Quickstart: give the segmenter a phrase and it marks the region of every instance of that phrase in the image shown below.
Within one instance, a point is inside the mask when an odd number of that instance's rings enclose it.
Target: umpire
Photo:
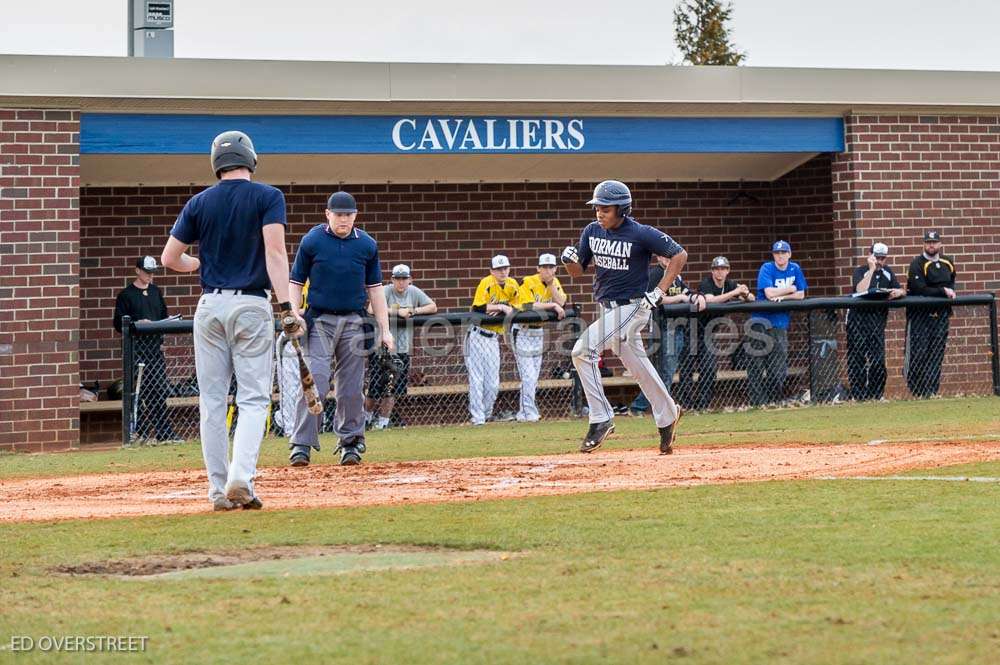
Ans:
[[[912,394],[917,397],[931,397],[939,391],[940,374],[949,332],[950,306],[915,306],[907,307],[908,334],[907,339],[907,383]],[[924,235],[924,251],[911,262],[908,273],[907,288],[909,295],[915,296],[955,298],[955,279],[956,273],[953,259],[941,254],[942,240],[939,231],[927,231]]]
[[[885,347],[885,329],[888,311],[884,308],[857,308],[848,310],[846,326],[848,372],[853,400],[877,400],[883,397],[886,380]],[[889,249],[885,243],[877,242],[872,245],[865,264],[855,269],[852,281],[853,292],[856,297],[875,299],[896,299],[906,294],[893,271],[887,264]]]
[[[144,364],[140,393],[136,398],[139,402],[135,434],[141,439],[154,437],[159,443],[175,443],[180,441],[174,432],[167,412],[166,399],[171,389],[167,375],[162,347],[162,335],[139,335],[134,338],[135,362]],[[137,260],[135,266],[135,280],[117,295],[113,323],[116,332],[122,333],[122,318],[127,315],[135,322],[159,321],[168,318],[168,311],[161,291],[152,281],[159,267],[154,257],[145,255]]]
[[[354,226],[358,213],[355,198],[347,192],[339,191],[329,197],[325,213],[327,223],[315,226],[302,238],[291,272],[290,281],[291,303],[300,303],[302,284],[309,280],[309,307],[305,316],[307,324],[307,360],[321,399],[325,397],[329,389],[332,359],[336,365],[334,376],[336,404],[335,431],[339,438],[340,465],[358,465],[365,448],[365,426],[363,384],[366,355],[362,322],[368,299],[381,331],[381,342],[392,352],[396,346],[390,332],[377,243],[371,236]],[[319,415],[309,414],[304,397],[298,404],[294,428],[290,440],[290,462],[293,467],[309,465],[311,448],[319,449]]]

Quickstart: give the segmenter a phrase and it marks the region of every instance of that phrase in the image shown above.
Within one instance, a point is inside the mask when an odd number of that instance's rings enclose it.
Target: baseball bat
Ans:
[[[303,394],[307,404],[307,408],[310,413],[314,415],[318,415],[323,412],[323,406],[316,388],[313,376],[306,363],[303,354],[298,338],[292,338],[290,341],[297,354],[298,361]]]
[[[132,417],[130,425],[130,438],[135,435],[137,426],[137,415],[141,392],[142,379],[145,367],[145,363],[140,361],[137,365],[137,375],[135,389],[133,395],[133,408]]]

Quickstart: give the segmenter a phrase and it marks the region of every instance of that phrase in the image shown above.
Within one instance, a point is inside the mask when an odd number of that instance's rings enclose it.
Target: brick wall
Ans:
[[[79,302],[78,286],[79,210],[79,113],[75,111],[0,109],[0,449],[35,451],[63,448],[77,444],[79,423],[77,361]]]
[[[908,262],[922,251],[922,233],[928,229],[940,230],[944,239],[944,252],[956,259],[958,293],[1000,292],[1000,117],[950,116],[855,115],[846,117],[847,151],[833,158],[835,273],[839,283],[849,283],[850,273],[872,242],[880,240],[889,244],[891,251],[890,265],[904,278]],[[945,362],[944,380],[955,390],[975,390],[985,382],[988,370],[982,336],[988,333],[984,308],[977,308],[967,324],[955,322]],[[898,366],[890,366],[889,393],[905,392]],[[902,327],[888,329],[888,344],[903,344]]]
[[[565,245],[576,241],[588,217],[589,185],[573,183],[509,183],[468,185],[345,185],[359,200],[359,225],[378,239],[385,272],[401,261],[414,269],[415,283],[428,292],[442,309],[467,309],[477,281],[488,272],[488,259],[499,251],[509,255],[516,278],[530,273],[540,252],[559,253]],[[726,254],[733,263],[733,278],[753,284],[760,262],[768,257],[769,244],[782,233],[798,246],[796,257],[803,264],[817,288],[830,290],[832,248],[828,238],[830,195],[830,158],[821,156],[775,183],[632,183],[638,220],[659,227],[674,237],[690,252],[688,278],[697,283],[714,255]],[[184,202],[199,188],[85,188],[81,193],[81,379],[108,382],[120,375],[120,340],[111,327],[115,294],[134,277],[134,260],[143,253],[158,256],[172,223]],[[335,186],[293,186],[283,188],[288,202],[290,251],[312,226],[322,222],[326,199]],[[170,312],[191,316],[200,293],[196,277],[166,272],[155,280],[165,291]],[[590,305],[590,280],[565,280],[572,301]],[[801,218],[806,225],[798,229],[795,219]],[[775,214],[775,205],[782,206],[782,215]]]

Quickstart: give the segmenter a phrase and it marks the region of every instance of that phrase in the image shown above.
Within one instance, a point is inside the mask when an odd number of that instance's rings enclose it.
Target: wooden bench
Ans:
[[[407,392],[409,396],[462,395],[468,392],[468,383],[456,383],[421,386],[410,386]],[[80,402],[80,413],[122,411],[122,400],[106,400],[93,402]],[[541,379],[537,383],[538,390],[566,388],[573,388],[573,379]],[[634,377],[627,376],[602,377],[602,384],[607,387],[617,387],[636,386],[637,382]],[[721,382],[745,380],[748,376],[746,370],[718,370],[715,381]],[[172,397],[167,399],[167,407],[187,407],[198,406],[198,396]],[[500,384],[500,391],[516,391],[520,389],[521,381],[505,381]],[[805,367],[790,367],[787,375],[797,377],[805,375],[809,369]],[[277,393],[272,396],[272,401],[277,402],[281,400]],[[332,389],[328,394],[328,398],[335,397]],[[674,382],[679,381],[679,376],[675,373]]]

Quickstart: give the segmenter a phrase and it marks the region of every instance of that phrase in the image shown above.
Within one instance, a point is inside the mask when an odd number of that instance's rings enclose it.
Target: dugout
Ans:
[[[490,255],[502,251],[512,258],[515,276],[527,272],[539,252],[555,250],[575,238],[587,216],[585,203],[595,182],[613,176],[632,185],[637,217],[674,235],[690,252],[690,276],[701,277],[713,255],[728,255],[736,279],[749,282],[776,237],[790,241],[816,296],[842,293],[860,256],[875,238],[890,243],[897,269],[919,251],[921,231],[932,226],[946,235],[946,252],[959,257],[964,291],[999,290],[1000,74],[988,73],[732,68],[213,61],[0,55],[0,212],[3,216],[0,285],[4,322],[0,351],[0,449],[47,450],[117,435],[118,424],[80,418],[77,383],[108,383],[120,373],[119,342],[110,325],[115,293],[127,283],[136,255],[157,252],[186,197],[212,182],[206,146],[218,131],[236,126],[250,133],[261,152],[259,179],[282,187],[288,197],[291,244],[320,219],[325,197],[340,186],[355,192],[361,206],[360,224],[379,239],[385,263],[410,263],[417,281],[445,309],[465,307]],[[196,277],[160,275],[172,312],[191,315],[199,292]],[[586,304],[588,286],[575,281],[570,296]]]

